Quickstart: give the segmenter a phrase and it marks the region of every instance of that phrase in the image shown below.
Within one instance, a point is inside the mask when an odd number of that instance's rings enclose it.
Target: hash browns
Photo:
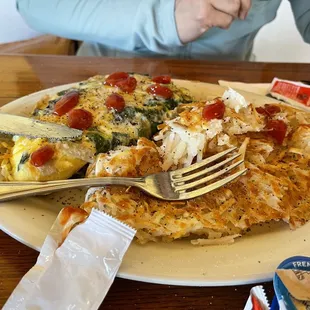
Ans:
[[[90,192],[88,199],[81,207],[88,212],[94,207],[102,210],[137,229],[136,237],[140,243],[163,241],[168,242],[182,238],[198,239],[191,242],[197,245],[230,243],[254,225],[274,221],[285,221],[292,230],[304,224],[310,219],[310,194],[308,189],[310,184],[309,154],[308,149],[310,145],[310,113],[300,111],[287,106],[281,106],[278,114],[273,116],[274,119],[282,119],[287,125],[288,129],[283,144],[278,144],[265,130],[266,118],[258,115],[254,107],[251,105],[243,109],[236,115],[232,109],[226,107],[228,121],[221,124],[221,130],[205,141],[202,158],[234,145],[239,147],[245,159],[245,165],[248,169],[247,174],[221,188],[197,198],[180,202],[172,202],[162,201],[151,197],[134,188],[110,186]],[[111,176],[111,175],[136,177],[161,171],[168,154],[160,148],[162,142],[159,138],[159,147],[144,139],[140,139],[137,147],[125,147],[109,155],[102,155],[88,171],[88,176]],[[206,121],[199,122],[199,117],[203,103],[190,104],[190,106],[174,120],[166,122],[158,136],[163,136],[172,132],[171,125],[176,122],[194,133],[201,132],[204,125],[208,125]],[[240,121],[257,118],[255,123],[246,124],[246,130],[238,131]],[[225,134],[229,136],[229,145],[218,145],[219,137]],[[184,165],[185,161],[180,160],[173,162],[169,169],[175,169]],[[104,164],[98,169],[98,162],[103,160]],[[177,145],[168,150],[173,153]],[[188,128],[195,122],[194,129]],[[109,167],[109,172],[101,167]],[[114,170],[119,165],[122,169]],[[194,118],[189,117],[191,111]],[[147,160],[148,153],[152,156]]]

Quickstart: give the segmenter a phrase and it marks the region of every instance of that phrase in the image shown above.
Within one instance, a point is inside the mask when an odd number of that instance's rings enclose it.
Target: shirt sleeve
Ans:
[[[47,33],[71,39],[84,41],[101,43],[111,48],[127,51],[138,51],[141,49],[147,49],[156,53],[165,54],[172,48],[182,45],[177,33],[174,10],[175,6],[175,0],[65,0],[50,0],[46,1],[38,0],[17,0],[17,7],[20,13],[29,25],[34,29],[43,33]]]
[[[291,5],[295,19],[297,27],[303,38],[305,42],[310,43],[310,0],[290,0]]]

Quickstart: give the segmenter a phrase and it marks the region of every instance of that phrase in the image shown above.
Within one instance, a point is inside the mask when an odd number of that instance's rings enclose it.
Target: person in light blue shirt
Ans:
[[[280,4],[282,0],[118,0],[17,0],[17,8],[28,24],[34,29],[42,33],[47,33],[84,42],[77,55],[85,55],[119,57],[162,57],[187,59],[250,60],[254,39],[260,28],[274,19]],[[292,8],[297,26],[305,42],[310,43],[310,0],[289,0]],[[278,33],[284,37],[286,33]]]

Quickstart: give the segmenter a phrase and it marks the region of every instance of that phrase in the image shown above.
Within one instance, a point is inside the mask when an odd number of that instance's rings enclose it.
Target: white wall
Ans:
[[[310,45],[305,43],[302,39],[296,27],[292,11],[288,0],[283,0],[278,12],[278,14],[275,20],[262,28],[255,40],[254,51],[257,61],[284,62],[303,62],[310,63]]]
[[[28,27],[19,14],[16,9],[16,5],[15,0],[0,0],[0,43],[7,43],[21,40],[25,40],[40,35]],[[47,0],[41,0],[44,1],[49,1]]]

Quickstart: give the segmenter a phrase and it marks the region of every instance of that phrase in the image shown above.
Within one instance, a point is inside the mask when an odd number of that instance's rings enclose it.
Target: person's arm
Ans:
[[[71,39],[102,43],[108,46],[128,51],[134,51],[144,47],[153,52],[165,54],[173,53],[173,48],[191,42],[213,27],[228,29],[235,18],[245,19],[251,5],[251,0],[126,0],[17,0],[17,6],[19,11],[31,27],[43,33],[49,33]]]
[[[291,5],[294,15],[297,27],[303,38],[305,42],[306,42],[310,44],[310,0],[290,0]]]
[[[168,53],[169,49],[182,45],[178,36],[175,21],[174,9],[176,0],[63,0],[17,0],[17,8],[28,24],[34,29],[43,33],[50,33],[59,36],[76,40],[102,43],[110,47],[128,51],[139,50],[140,47],[145,47],[151,51],[159,53]]]

